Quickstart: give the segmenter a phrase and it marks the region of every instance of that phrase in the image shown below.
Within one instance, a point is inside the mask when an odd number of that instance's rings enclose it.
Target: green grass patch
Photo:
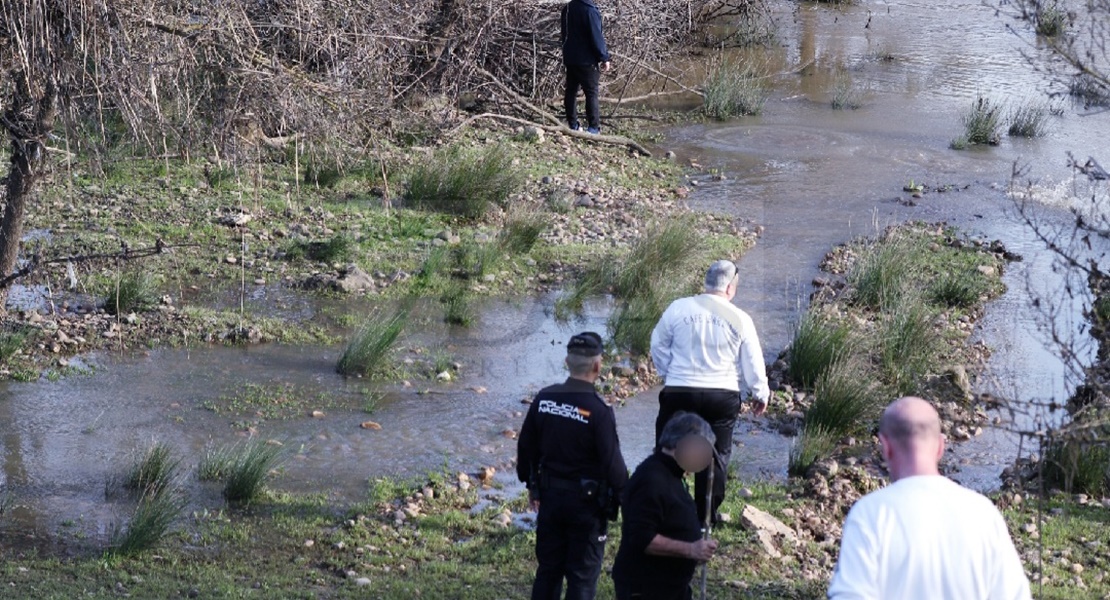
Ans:
[[[174,456],[171,448],[166,443],[155,443],[141,456],[137,458],[124,477],[123,486],[127,489],[138,493],[144,496],[154,496],[167,491],[173,486],[177,478],[181,460]]]
[[[966,309],[974,306],[979,303],[982,297],[990,292],[990,286],[981,273],[974,270],[963,270],[952,272],[945,272],[931,282],[926,292],[928,300],[933,304],[945,307]]]
[[[511,254],[525,254],[531,251],[543,233],[550,224],[550,217],[540,212],[522,212],[510,216],[506,221],[499,240],[502,247]]]
[[[837,363],[847,358],[853,350],[851,331],[848,326],[811,311],[804,315],[797,326],[789,350],[789,376],[794,383],[806,389],[811,389],[822,376]]]
[[[914,393],[925,374],[937,371],[937,336],[932,324],[934,315],[925,304],[911,296],[900,303],[885,319],[879,334],[880,364],[885,376],[884,380],[902,395]]]
[[[1047,37],[1056,37],[1066,32],[1068,21],[1068,15],[1066,9],[1056,2],[1045,2],[1036,4],[1039,9],[1035,17],[1036,30],[1037,34]]]
[[[242,504],[249,503],[260,496],[272,470],[276,465],[282,451],[280,446],[253,439],[235,450],[224,481],[223,495],[229,502]]]
[[[121,315],[133,312],[141,312],[149,310],[157,305],[159,301],[159,296],[156,278],[147,270],[135,269],[122,272],[115,281],[110,283],[110,289],[104,300],[104,308],[109,314]]]
[[[408,205],[418,209],[445,213],[475,219],[485,216],[491,208],[505,205],[510,197],[519,190],[523,182],[523,177],[518,168],[511,163],[513,158],[508,148],[500,145],[491,145],[475,150],[467,149],[457,146],[439,152],[416,166],[409,175],[405,198]]]
[[[907,240],[894,238],[883,242],[863,250],[864,254],[856,261],[848,275],[848,281],[854,290],[854,301],[862,307],[874,310],[887,309],[900,302],[909,284],[917,274],[914,256],[918,249]]]
[[[170,490],[162,490],[158,492],[145,494],[140,498],[126,527],[118,528],[113,532],[109,551],[110,555],[125,557],[133,556],[158,546],[166,537],[173,523],[179,519],[184,510],[185,504],[182,495]]]
[[[1009,123],[1008,132],[1009,136],[1032,138],[1043,136],[1046,130],[1049,108],[1045,103],[1035,100],[1029,100],[1018,105],[1011,110],[1008,116]]]
[[[20,353],[28,342],[31,335],[29,331],[20,329],[20,330],[0,332],[0,365],[8,365],[15,356]]]
[[[834,81],[832,93],[832,97],[830,101],[831,107],[836,110],[857,110],[863,106],[863,91],[855,83],[850,73],[846,71],[840,71]]]
[[[701,282],[700,275],[708,262],[709,247],[705,236],[699,235],[689,220],[675,220],[654,227],[635,243],[626,255],[611,255],[600,258],[584,269],[569,291],[556,301],[555,310],[556,317],[564,320],[580,313],[587,298],[608,292],[617,300],[617,306],[609,318],[608,325],[611,336],[620,348],[644,355],[649,349],[651,332],[669,303],[685,294],[696,292]]]
[[[973,103],[970,109],[961,116],[961,122],[964,128],[964,134],[951,142],[952,149],[963,149],[970,145],[997,145],[1000,141],[1000,131],[1002,124],[1003,108],[1000,104],[980,95]]]
[[[710,75],[703,87],[704,98],[703,111],[711,118],[723,120],[737,117],[761,114],[768,97],[765,82],[758,72],[749,64],[742,65],[726,61],[716,68]]]
[[[1076,439],[1053,440],[1045,451],[1044,476],[1049,484],[1070,493],[1084,493],[1100,499],[1110,493],[1110,447],[1102,443]]]
[[[793,440],[788,457],[788,474],[792,477],[804,477],[812,465],[819,461],[832,455],[836,449],[839,438],[820,425],[803,426],[799,435]]]
[[[377,312],[368,317],[349,342],[337,365],[338,372],[344,375],[372,376],[383,372],[389,365],[389,359],[391,351],[401,334],[408,320],[408,312],[403,310],[390,315]]]
[[[815,431],[823,431],[837,438],[863,435],[871,430],[886,399],[875,386],[864,365],[849,361],[840,361],[831,366],[817,381],[814,388],[814,401],[803,416],[803,428],[811,428]]]

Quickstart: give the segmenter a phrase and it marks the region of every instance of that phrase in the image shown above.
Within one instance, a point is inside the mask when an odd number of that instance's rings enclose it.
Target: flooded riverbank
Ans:
[[[1006,294],[989,306],[976,336],[995,351],[977,390],[1016,400],[1065,398],[1073,386],[1044,329],[1043,314],[1032,303],[1063,285],[1052,258],[1018,215],[1006,188],[1015,162],[1047,189],[1062,190],[1036,209],[1047,222],[1066,226],[1071,219],[1066,152],[1098,148],[1107,115],[1081,116],[1081,109],[1066,104],[1044,137],[1032,140],[1007,138],[997,147],[955,152],[947,144],[960,133],[959,116],[981,92],[1011,102],[1050,91],[1054,83],[1030,69],[1021,53],[1023,44],[991,10],[972,0],[947,2],[873,2],[833,6],[804,3],[781,6],[781,46],[766,51],[765,59],[782,65],[811,64],[800,72],[777,77],[763,115],[726,123],[690,124],[667,130],[662,146],[725,177],[700,176],[688,203],[695,208],[728,212],[764,225],[764,235],[740,262],[743,284],[735,301],[754,317],[769,364],[786,346],[824,254],[833,246],[903,220],[945,220],[980,238],[1000,241],[1025,258],[1005,272]],[[105,498],[105,483],[154,440],[170,444],[192,465],[206,446],[240,440],[244,430],[235,418],[213,413],[205,404],[249,385],[293,385],[304,394],[323,394],[336,402],[319,417],[251,423],[257,437],[280,441],[288,452],[275,488],[300,492],[321,491],[344,503],[364,497],[369,479],[490,465],[505,473],[515,445],[510,432],[520,425],[524,399],[541,386],[561,379],[562,343],[577,329],[603,330],[609,307],[602,301],[590,307],[584,322],[560,325],[550,316],[551,296],[484,305],[473,328],[447,328],[433,319],[413,339],[424,347],[442,349],[463,367],[451,383],[422,380],[388,386],[371,415],[361,409],[365,381],[344,379],[333,373],[339,347],[196,347],[123,356],[99,354],[88,357],[93,374],[0,386],[2,481],[17,527],[51,532],[69,523],[95,536],[105,536],[126,508]],[[1001,469],[1014,459],[1016,439],[999,428],[953,450],[957,478],[980,489],[993,489]],[[736,469],[743,478],[783,477],[790,440],[745,421],[737,435]],[[616,412],[627,462],[633,466],[651,450],[655,409],[653,389],[630,400]],[[303,295],[256,286],[246,300],[293,318],[312,318],[322,307]],[[866,92],[859,110],[832,111],[827,97],[840,67]],[[1060,329],[1071,336],[1082,336],[1081,305],[1062,306]],[[914,198],[902,189],[910,181],[953,190]],[[218,492],[191,483],[200,501],[218,502]],[[328,300],[327,311],[362,311],[363,301],[344,307]],[[382,430],[360,428],[371,418]],[[237,297],[223,302],[234,309]]]

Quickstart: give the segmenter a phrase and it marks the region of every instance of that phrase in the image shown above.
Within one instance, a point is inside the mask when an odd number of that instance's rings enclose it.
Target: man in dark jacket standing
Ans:
[[[576,101],[579,88],[583,90],[586,99],[587,133],[600,134],[599,86],[600,72],[609,70],[610,58],[603,34],[600,13],[593,0],[572,0],[562,9],[560,38],[562,45],[563,59],[566,70],[566,79],[564,103],[569,128],[579,130]]]
[[[567,600],[592,600],[596,593],[597,580],[600,573],[609,520],[615,520],[619,496],[629,476],[620,450],[613,410],[596,391],[594,385],[601,371],[602,339],[597,333],[585,332],[572,337],[567,345],[566,364],[571,376],[563,383],[547,387],[538,393],[530,407],[519,435],[517,472],[520,480],[528,485],[532,509],[537,510],[536,553],[538,564],[531,600],[557,600],[562,598],[563,580],[567,582]]]

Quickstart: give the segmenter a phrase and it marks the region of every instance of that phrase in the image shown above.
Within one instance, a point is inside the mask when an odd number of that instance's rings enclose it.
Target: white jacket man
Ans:
[[[762,351],[751,317],[732,303],[739,281],[738,271],[733,261],[719,260],[710,265],[705,277],[705,293],[676,300],[665,311],[652,333],[651,354],[656,370],[664,380],[664,387],[659,396],[660,408],[656,423],[656,439],[675,412],[684,411],[696,413],[710,424],[716,436],[716,448],[721,461],[716,462],[712,503],[712,519],[719,520],[717,509],[723,501],[734,427],[741,405],[741,390],[746,390],[755,401],[755,414],[763,413],[770,395]],[[706,516],[707,471],[695,475],[695,500],[703,523]]]

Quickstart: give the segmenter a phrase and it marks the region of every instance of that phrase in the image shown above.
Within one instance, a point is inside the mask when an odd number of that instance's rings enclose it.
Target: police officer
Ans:
[[[566,599],[591,599],[595,597],[597,580],[600,573],[609,520],[615,520],[620,494],[629,476],[620,450],[613,410],[595,390],[594,384],[601,372],[602,339],[596,332],[584,332],[572,337],[567,345],[566,363],[570,376],[565,382],[542,389],[531,404],[518,438],[518,477],[528,485],[531,508],[537,511],[536,550],[538,565],[531,596],[532,600],[556,600],[562,598],[563,580],[567,583]]]

